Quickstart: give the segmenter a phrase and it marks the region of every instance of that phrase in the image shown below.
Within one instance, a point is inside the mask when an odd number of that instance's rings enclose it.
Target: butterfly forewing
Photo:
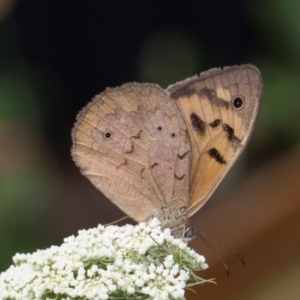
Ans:
[[[174,207],[174,211],[180,206],[189,206],[189,179],[191,156],[191,148],[187,130],[183,117],[176,104],[165,91],[155,85],[147,84],[126,84],[118,88],[109,89],[94,98],[79,114],[72,133],[73,144],[72,155],[75,162],[80,168],[82,173],[108,198],[133,219],[139,222],[149,220],[152,216],[161,216],[161,210],[165,207]]]
[[[232,67],[221,69],[213,69],[170,86],[166,90],[178,104],[184,116],[190,136],[193,154],[190,181],[191,181],[190,196],[190,204],[187,215],[191,216],[205,203],[221,181],[242,151],[252,131],[260,108],[262,91],[262,81],[260,73],[257,68],[250,65],[244,65],[244,66]]]

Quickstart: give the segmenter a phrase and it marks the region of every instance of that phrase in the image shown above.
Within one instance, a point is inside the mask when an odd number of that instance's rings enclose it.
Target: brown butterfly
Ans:
[[[181,237],[189,218],[204,205],[243,150],[254,127],[261,103],[262,89],[262,79],[258,69],[250,65],[244,65],[210,70],[172,85],[165,90],[157,85],[132,83],[125,84],[120,87],[106,90],[94,98],[79,114],[72,133],[73,145],[71,152],[74,160],[86,177],[108,198],[129,216],[138,222],[147,221],[154,217],[159,218],[163,226],[171,228],[174,236]]]

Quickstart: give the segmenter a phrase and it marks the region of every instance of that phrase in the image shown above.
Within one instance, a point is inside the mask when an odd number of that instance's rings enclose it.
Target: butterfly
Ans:
[[[95,97],[78,115],[72,133],[73,145],[71,151],[73,159],[84,175],[109,199],[131,218],[138,222],[148,221],[156,216],[164,227],[170,227],[173,235],[180,238],[186,228],[190,218],[205,204],[243,150],[248,141],[255,124],[261,104],[263,84],[259,70],[251,65],[229,67],[212,69],[169,86],[165,91],[159,85],[144,83],[128,83],[116,88],[110,88]]]

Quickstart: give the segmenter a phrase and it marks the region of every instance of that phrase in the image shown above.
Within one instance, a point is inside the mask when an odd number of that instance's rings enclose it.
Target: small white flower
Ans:
[[[163,265],[159,265],[156,269],[157,270],[155,270],[157,274],[161,274],[162,273],[164,269],[163,270]]]
[[[160,223],[158,219],[157,218],[153,218],[148,224],[150,228],[156,228],[160,226]]]
[[[140,278],[136,280],[135,283],[138,287],[143,287],[145,283],[144,280],[143,280]]]
[[[103,300],[115,298],[128,299],[135,294],[158,300],[169,299],[184,299],[184,289],[192,271],[187,266],[182,264],[181,257],[196,269],[199,270],[207,268],[204,257],[189,249],[183,241],[174,238],[169,229],[161,230],[159,220],[155,218],[148,223],[141,223],[135,226],[127,225],[122,227],[114,226],[105,227],[100,225],[96,228],[85,230],[80,230],[77,236],[71,236],[64,239],[64,243],[60,247],[53,246],[45,250],[38,250],[32,254],[16,254],[13,259],[15,265],[11,266],[8,270],[0,274],[0,300],[5,299],[15,300],[50,299],[63,295],[66,300],[80,299]]]
[[[133,294],[135,292],[135,288],[132,286],[128,286],[127,289],[127,293],[129,294]]]

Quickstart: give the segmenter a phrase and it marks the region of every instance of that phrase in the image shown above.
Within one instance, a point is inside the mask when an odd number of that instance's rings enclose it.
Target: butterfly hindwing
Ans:
[[[189,178],[191,155],[190,141],[184,120],[177,106],[166,92],[156,85],[148,84],[138,84],[132,83],[113,89],[109,89],[94,98],[79,114],[72,133],[73,144],[72,155],[75,162],[80,168],[82,173],[109,199],[133,219],[139,222],[147,220],[154,216],[160,214],[161,207],[170,206],[173,201],[177,205],[188,205],[189,197]]]

